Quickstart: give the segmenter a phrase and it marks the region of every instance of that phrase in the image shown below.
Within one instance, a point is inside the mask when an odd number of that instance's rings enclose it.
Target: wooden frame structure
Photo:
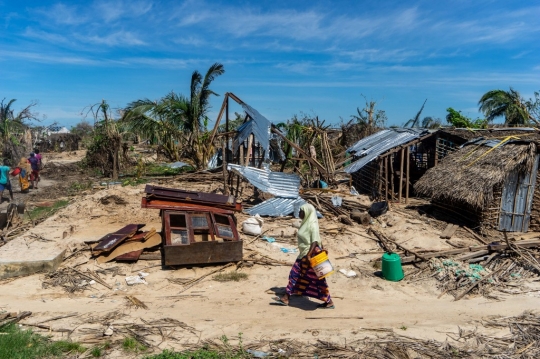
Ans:
[[[435,166],[435,138],[433,132],[424,136],[395,147],[385,152],[356,172],[352,174],[352,178],[355,188],[360,191],[371,195],[374,199],[385,200],[389,202],[402,203],[408,204],[412,187],[416,181],[424,174],[427,169]]]
[[[243,245],[236,228],[236,220],[233,213],[243,210],[241,204],[235,202],[234,197],[205,193],[187,191],[147,185],[145,191],[147,195],[141,199],[141,208],[160,209],[162,221],[162,235],[163,257],[165,265],[189,265],[240,261],[243,257]]]

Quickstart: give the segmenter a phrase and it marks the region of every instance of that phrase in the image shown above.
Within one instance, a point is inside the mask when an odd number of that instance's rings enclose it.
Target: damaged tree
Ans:
[[[86,157],[86,164],[91,167],[100,168],[104,176],[114,179],[118,179],[120,166],[119,153],[121,145],[121,136],[117,123],[112,117],[110,113],[110,108],[106,101],[103,99],[101,103],[91,106],[88,112],[92,112],[94,119],[94,134],[92,142],[88,147],[88,151]]]
[[[16,114],[12,107],[12,106],[16,99],[12,99],[6,103],[4,98],[0,103],[0,134],[3,144],[2,154],[4,158],[8,158],[12,160],[17,160],[21,157],[27,155],[28,149],[23,145],[25,132],[29,128],[25,121],[32,120],[37,120],[37,114],[30,111],[38,102],[33,102]]]

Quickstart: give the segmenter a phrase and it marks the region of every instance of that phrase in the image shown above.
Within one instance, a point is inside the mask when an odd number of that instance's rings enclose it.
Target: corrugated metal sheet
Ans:
[[[233,151],[236,152],[240,143],[241,143],[248,139],[249,135],[252,133],[263,149],[265,149],[265,159],[269,159],[270,134],[271,122],[256,110],[247,104],[243,103],[242,106],[245,111],[251,118],[251,119],[238,128],[238,134],[235,139],[233,145]]]
[[[384,130],[362,139],[348,149],[347,151],[359,159],[345,168],[344,171],[348,173],[353,173],[359,170],[367,164],[385,152],[393,148],[401,145],[420,137],[429,132],[425,130],[411,129],[387,129],[389,130]]]
[[[289,215],[295,211],[295,207],[299,208],[307,202],[301,198],[277,198],[277,197],[265,201],[249,209],[244,211],[250,215],[254,215],[258,214],[261,216],[271,216],[276,217]]]
[[[277,197],[288,198],[298,198],[300,186],[300,177],[295,174],[284,173],[250,167],[246,167],[234,164],[228,164],[227,168],[230,172],[231,170],[247,179],[249,182],[257,188],[265,192],[272,194]]]
[[[519,174],[516,172],[510,174],[504,184],[501,203],[501,211],[499,223],[499,230],[504,230],[514,232],[527,232],[530,222],[530,218],[538,168],[539,155],[537,157],[531,172],[523,174]]]

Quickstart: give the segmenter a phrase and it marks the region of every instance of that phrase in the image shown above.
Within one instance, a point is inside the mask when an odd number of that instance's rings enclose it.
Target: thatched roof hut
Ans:
[[[538,168],[538,142],[529,140],[511,140],[507,141],[493,140],[475,140],[467,143],[461,148],[449,154],[435,167],[430,169],[413,187],[417,193],[431,198],[434,202],[444,206],[454,212],[469,211],[474,220],[484,225],[489,224],[499,229],[514,230],[521,230],[526,231],[530,214]],[[508,214],[512,217],[509,223],[503,225],[503,217]],[[520,216],[522,224],[515,222],[515,216]]]

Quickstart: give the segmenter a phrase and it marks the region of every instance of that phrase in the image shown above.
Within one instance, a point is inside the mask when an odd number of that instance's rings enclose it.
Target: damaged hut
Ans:
[[[417,193],[431,198],[433,205],[446,213],[483,229],[492,228],[500,230],[525,232],[540,229],[540,224],[538,216],[540,208],[540,193],[538,193],[537,177],[539,152],[537,139],[521,139],[515,136],[508,136],[503,139],[476,139],[468,142],[461,148],[446,156],[436,167],[431,169],[415,184],[414,188]]]
[[[400,128],[383,130],[362,139],[347,150],[353,157],[352,162],[344,168],[345,172],[351,174],[354,185],[359,192],[367,194],[377,199],[400,202],[404,199],[407,203],[412,186],[427,170],[435,165],[435,139],[434,132],[424,129]]]

